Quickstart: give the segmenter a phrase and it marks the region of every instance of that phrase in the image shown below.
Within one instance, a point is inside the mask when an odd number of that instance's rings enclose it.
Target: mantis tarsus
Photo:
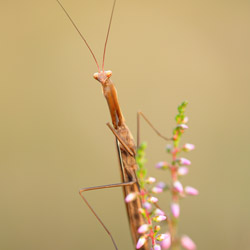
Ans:
[[[116,144],[118,155],[122,182],[108,185],[85,188],[80,189],[79,193],[84,201],[102,225],[111,238],[115,248],[118,249],[116,244],[111,234],[83,195],[83,193],[87,191],[107,188],[122,187],[125,198],[130,192],[139,192],[140,189],[136,174],[137,167],[135,158],[136,152],[136,146],[132,135],[126,124],[119,105],[116,89],[110,78],[113,72],[109,71],[104,71],[104,65],[106,49],[116,0],[114,1],[106,38],[104,48],[102,66],[101,70],[94,54],[86,40],[79,30],[76,25],[59,0],[57,1],[85,43],[91,53],[98,68],[98,72],[94,74],[94,78],[101,83],[104,95],[107,101],[112,121],[113,127],[108,122],[107,125],[116,137]],[[127,211],[130,228],[134,245],[135,246],[140,236],[137,230],[140,225],[144,224],[144,217],[138,212],[142,205],[141,200],[138,198],[131,202],[126,204]],[[139,119],[141,115],[150,126],[154,129],[156,133],[164,139],[168,140],[169,139],[161,135],[141,112],[138,112],[138,116],[137,120],[139,126]],[[147,250],[150,248],[148,242],[141,247],[142,250]],[[137,134],[137,145],[139,145],[139,137]]]

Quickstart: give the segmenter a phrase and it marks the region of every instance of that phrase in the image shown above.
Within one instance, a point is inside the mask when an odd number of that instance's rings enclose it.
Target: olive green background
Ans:
[[[162,0],[118,0],[114,15],[107,51],[105,69],[113,71],[113,80],[116,85],[122,110],[129,127],[136,135],[136,112],[141,109],[162,133],[171,135],[177,106],[184,100],[190,101],[186,112],[191,122],[182,142],[194,143],[197,150],[183,155],[191,160],[190,174],[182,179],[183,184],[196,187],[200,192],[200,196],[184,199],[181,204],[180,232],[187,234],[194,240],[200,250],[247,250],[250,244],[250,202],[249,187],[250,169],[249,130],[250,30],[250,2],[246,0],[214,0],[210,1]],[[78,195],[79,188],[120,182],[120,177],[113,136],[105,124],[110,121],[109,112],[99,83],[91,77],[97,70],[91,55],[55,0],[22,0],[0,0],[0,85],[0,193],[0,250],[52,250],[113,249],[112,243],[102,228]],[[113,0],[61,0],[88,41],[100,62]],[[127,222],[121,188],[89,192],[86,196],[111,231],[121,250],[133,249]],[[168,180],[168,173],[155,170],[154,165],[157,161],[169,159],[165,149],[165,143],[143,122],[141,129],[142,139],[148,142],[148,172],[159,180]],[[162,207],[169,211],[169,195],[159,195]]]

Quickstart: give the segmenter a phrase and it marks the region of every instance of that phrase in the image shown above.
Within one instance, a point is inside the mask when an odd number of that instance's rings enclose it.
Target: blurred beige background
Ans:
[[[113,79],[117,88],[122,109],[128,125],[136,134],[136,112],[141,109],[163,133],[170,135],[173,128],[177,105],[184,100],[190,101],[187,111],[190,127],[182,141],[196,144],[196,150],[186,155],[192,162],[189,175],[182,180],[185,185],[191,185],[199,189],[200,196],[183,200],[181,213],[180,232],[188,234],[201,250],[247,250],[250,245],[249,145],[250,65],[250,2],[246,0],[179,1],[118,0],[114,16],[108,45],[105,68],[113,71]],[[0,51],[0,115],[0,183],[1,197],[0,250],[42,250],[113,249],[111,241],[97,221],[79,197],[78,192],[79,188],[120,182],[113,135],[104,124],[110,120],[108,109],[99,83],[91,77],[97,70],[91,55],[55,0],[22,0],[0,0],[0,24],[1,28]],[[68,10],[100,60],[113,0],[61,0]],[[120,188],[112,190],[95,191],[87,194],[89,200],[113,234],[121,250],[132,249],[123,199]],[[147,150],[149,174],[156,176],[158,180],[163,180],[163,173],[155,170],[154,165],[157,161],[169,159],[165,151],[165,142],[159,138],[143,123],[141,136],[149,145]],[[168,200],[161,196],[162,206],[168,209]]]

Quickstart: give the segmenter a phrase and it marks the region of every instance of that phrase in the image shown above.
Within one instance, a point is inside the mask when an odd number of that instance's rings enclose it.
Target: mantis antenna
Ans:
[[[93,57],[98,69],[98,72],[100,72],[100,68],[96,58],[93,52],[90,47],[85,38],[82,34],[73,20],[69,14],[63,6],[59,0],[56,0],[71,22],[76,30],[79,34],[82,39],[88,48]],[[110,19],[108,29],[106,38],[105,42],[103,56],[102,69],[104,72],[104,64],[106,51],[108,39],[110,31],[112,20],[113,15],[115,6],[116,0],[114,0],[114,1],[113,5]]]
[[[109,36],[111,26],[113,14],[116,2],[116,0],[114,0],[112,10],[110,19],[108,29],[106,38],[104,47],[103,58],[102,69],[104,72],[104,64],[106,51],[108,38]]]

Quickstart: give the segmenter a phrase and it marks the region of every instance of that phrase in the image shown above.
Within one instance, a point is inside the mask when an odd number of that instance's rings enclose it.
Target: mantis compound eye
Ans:
[[[94,73],[93,77],[97,80],[98,80],[98,73]]]
[[[107,77],[110,78],[112,75],[112,71],[108,70],[109,71],[105,71]]]

